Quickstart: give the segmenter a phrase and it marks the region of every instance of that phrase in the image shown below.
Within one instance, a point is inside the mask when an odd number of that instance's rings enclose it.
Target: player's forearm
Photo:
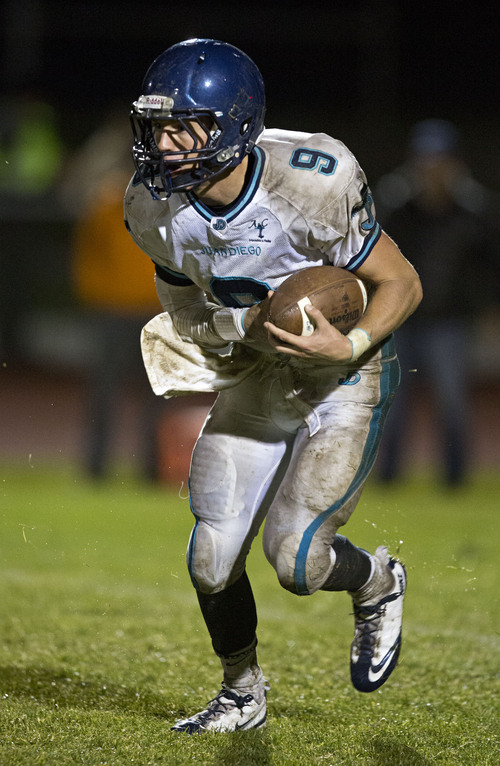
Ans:
[[[232,341],[241,340],[244,334],[244,330],[241,321],[242,310],[227,308],[223,308],[208,300],[205,293],[195,285],[180,287],[169,285],[157,277],[156,282],[157,292],[163,309],[170,314],[175,327],[182,337],[204,346],[221,347]]]
[[[421,286],[418,276],[414,274],[403,280],[386,281],[379,284],[372,294],[367,308],[357,327],[368,333],[371,339],[372,345],[379,342],[396,330],[417,308],[422,298]]]
[[[400,326],[416,309],[422,298],[422,288],[417,272],[386,233],[382,232],[381,236],[368,258],[356,274],[372,286],[368,306],[358,325],[370,336],[372,345],[384,339]]]

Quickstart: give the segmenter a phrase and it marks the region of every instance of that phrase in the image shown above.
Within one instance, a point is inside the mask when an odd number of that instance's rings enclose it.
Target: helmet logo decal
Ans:
[[[228,113],[229,118],[237,120],[241,118],[243,111],[249,109],[249,103],[251,103],[252,99],[251,95],[248,94],[244,88],[240,88],[232,105]]]

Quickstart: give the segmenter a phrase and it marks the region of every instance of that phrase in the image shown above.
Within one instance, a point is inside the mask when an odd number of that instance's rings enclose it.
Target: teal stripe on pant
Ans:
[[[398,361],[395,357],[392,361],[383,361],[380,384],[381,393],[379,401],[374,409],[370,423],[368,436],[360,465],[350,486],[344,495],[315,519],[305,531],[298,551],[295,566],[294,577],[297,595],[308,595],[309,593],[306,582],[306,564],[310,546],[314,535],[324,522],[345,505],[345,504],[363,484],[367,478],[373,466],[382,434],[384,421],[388,411],[392,397],[399,384],[400,372]],[[383,351],[383,357],[392,356],[394,349],[392,338],[385,345]]]

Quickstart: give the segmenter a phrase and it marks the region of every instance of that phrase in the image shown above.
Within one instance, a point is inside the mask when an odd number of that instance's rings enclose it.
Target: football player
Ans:
[[[350,658],[352,683],[364,693],[379,688],[393,671],[399,655],[406,568],[381,545],[372,556],[337,532],[352,514],[376,456],[384,419],[400,379],[391,333],[414,311],[422,296],[419,277],[391,239],[379,227],[366,177],[349,149],[329,135],[264,128],[265,96],[262,76],[250,57],[225,42],[194,38],[167,49],[151,64],[132,112],[136,172],[125,194],[125,221],[135,241],[155,263],[157,292],[165,311],[142,331],[144,361],[155,392],[168,396],[187,391],[220,391],[194,448],[190,473],[190,500],[195,522],[186,554],[189,570],[214,649],[222,664],[222,689],[205,709],[172,726],[176,732],[233,731],[258,727],[265,723],[267,683],[257,659],[256,607],[244,564],[252,542],[264,520],[263,548],[282,586],[296,595],[309,595],[319,590],[350,592],[354,604],[355,632]],[[370,301],[357,326],[344,336],[313,307],[305,309],[316,327],[309,337],[292,335],[265,321],[269,296],[294,271],[328,263],[352,271],[370,285]]]

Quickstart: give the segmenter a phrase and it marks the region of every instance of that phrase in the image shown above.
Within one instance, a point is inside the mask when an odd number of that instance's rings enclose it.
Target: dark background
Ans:
[[[476,179],[500,199],[499,13],[497,3],[401,2],[386,0],[338,0],[334,2],[237,2],[186,2],[158,0],[3,0],[0,5],[0,120],[9,122],[10,107],[21,94],[31,94],[53,105],[64,154],[64,171],[71,172],[72,156],[104,121],[111,107],[119,107],[127,124],[130,103],[140,95],[143,76],[153,59],[172,44],[193,37],[213,37],[239,46],[257,62],[267,85],[267,127],[326,132],[342,140],[354,152],[374,189],[379,178],[404,160],[409,129],[418,120],[436,116],[453,121],[460,129],[462,154]],[[78,312],[71,286],[71,240],[75,218],[50,191],[38,199],[10,191],[8,183],[0,193],[0,386],[1,452],[26,456],[27,451],[51,451],[68,456],[78,452],[76,429],[83,427],[82,392],[87,340],[79,331]],[[489,321],[486,328],[478,322],[473,346],[472,375],[476,393],[476,458],[480,463],[499,464],[492,437],[500,380],[499,333]],[[432,428],[424,401],[413,442],[423,461],[433,461],[429,439]],[[136,427],[122,405],[121,438],[128,445]]]
[[[371,178],[385,172],[402,150],[408,127],[416,120],[434,115],[456,121],[463,130],[464,145],[484,181],[499,188],[500,172],[497,150],[499,133],[499,73],[498,42],[499,13],[496,3],[402,2],[387,0],[337,0],[333,2],[190,2],[110,0],[3,0],[0,24],[2,92],[11,93],[26,87],[38,87],[57,106],[61,129],[69,147],[79,143],[96,125],[110,101],[128,103],[140,94],[142,77],[154,57],[175,42],[192,37],[215,37],[245,49],[262,70],[268,91],[268,126],[310,130],[323,129],[344,140],[357,155]]]

